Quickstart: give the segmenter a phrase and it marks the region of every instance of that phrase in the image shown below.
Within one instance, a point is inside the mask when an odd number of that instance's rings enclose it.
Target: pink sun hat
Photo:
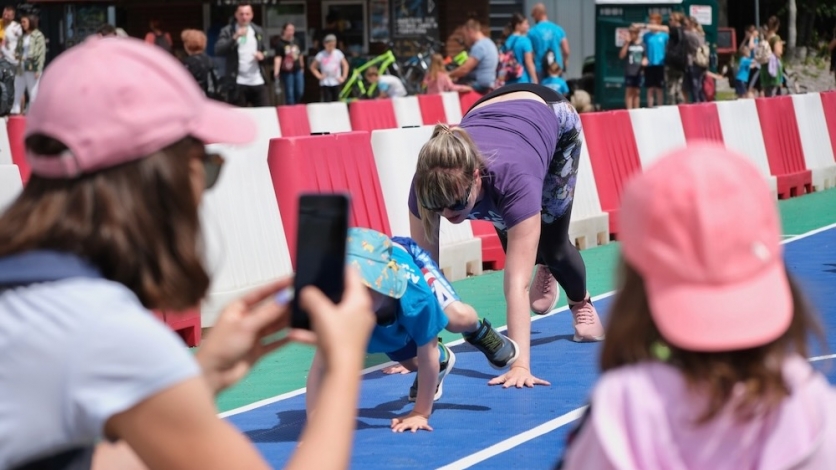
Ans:
[[[653,319],[664,339],[673,345],[687,350],[709,352],[736,350],[764,345],[779,338],[789,327],[793,314],[793,302],[782,256],[780,224],[776,206],[767,183],[756,167],[743,157],[716,144],[700,143],[664,156],[642,174],[629,181],[623,195],[621,212],[623,253],[626,260],[643,278]]]
[[[60,157],[35,155],[27,151],[26,157],[33,174],[50,178],[68,178],[137,160],[190,136],[207,143],[245,144],[254,140],[256,133],[255,123],[250,117],[231,106],[208,99],[182,64],[163,50],[138,39],[93,37],[59,55],[46,69],[38,85],[38,93],[27,114],[25,137],[39,133],[58,140],[69,148]]]

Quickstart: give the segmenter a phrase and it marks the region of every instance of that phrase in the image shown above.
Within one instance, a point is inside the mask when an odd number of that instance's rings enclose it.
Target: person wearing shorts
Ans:
[[[415,403],[413,410],[406,416],[392,420],[391,427],[396,432],[424,430],[432,430],[428,423],[434,401],[442,397],[442,383],[455,364],[455,353],[439,341],[438,335],[443,330],[462,334],[465,340],[483,353],[492,367],[500,369],[510,366],[517,358],[517,346],[513,341],[497,332],[486,319],[479,319],[475,310],[461,301],[450,283],[446,280],[429,254],[411,239],[403,237],[390,238],[384,234],[368,228],[351,228],[347,242],[347,264],[358,271],[363,282],[369,288],[377,321],[367,349],[367,353],[383,353],[406,369],[418,372],[408,394],[408,400]],[[315,399],[322,370],[317,350],[308,378],[307,394],[308,400]],[[309,405],[308,414],[314,412]]]
[[[582,143],[580,117],[565,97],[547,87],[531,84],[513,84],[495,90],[478,101],[466,114],[459,128],[440,124],[436,126],[430,140],[421,149],[409,197],[411,237],[437,260],[440,216],[457,225],[467,219],[489,220],[493,223],[507,256],[503,287],[506,299],[509,336],[519,345],[519,357],[509,372],[490,381],[491,385],[503,384],[507,388],[549,384],[531,374],[530,365],[531,312],[546,314],[554,310],[558,300],[558,283],[566,292],[573,317],[576,342],[603,340],[603,329],[586,287],[586,269],[582,258],[570,239],[568,232]],[[536,264],[536,273],[530,288],[531,273]]]
[[[639,35],[639,30],[636,25],[632,25],[629,30],[629,33],[621,37],[624,43],[622,48],[619,53],[619,58],[623,60],[625,64],[625,105],[627,109],[640,108],[640,89],[642,85],[642,75],[644,68],[647,64],[647,50]]]

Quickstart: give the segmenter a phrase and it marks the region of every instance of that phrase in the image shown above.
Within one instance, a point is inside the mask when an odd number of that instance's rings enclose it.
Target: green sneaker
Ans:
[[[451,350],[439,340],[439,345],[441,345],[445,351],[446,355],[446,361],[441,362],[439,372],[438,379],[434,401],[437,401],[442,396],[443,390],[442,384],[444,379],[452,369],[456,361],[456,357],[452,350]],[[418,375],[416,371],[416,377],[408,393],[408,401],[413,402],[417,399],[418,385]]]
[[[466,341],[475,347],[483,353],[493,368],[498,369],[503,369],[513,364],[517,358],[519,353],[517,344],[512,340],[496,331],[487,319],[483,319],[482,324],[478,330],[472,333],[463,335]]]

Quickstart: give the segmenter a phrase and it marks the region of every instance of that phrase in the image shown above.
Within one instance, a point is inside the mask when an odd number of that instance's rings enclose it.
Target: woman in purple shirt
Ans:
[[[494,224],[507,256],[504,287],[509,335],[519,346],[519,355],[511,370],[488,383],[520,387],[549,383],[535,377],[530,370],[530,315],[527,305],[537,314],[546,314],[554,309],[558,299],[557,283],[562,286],[567,295],[573,316],[576,342],[600,341],[605,334],[586,287],[585,265],[576,247],[570,242],[568,231],[581,147],[581,125],[579,115],[563,96],[546,87],[530,84],[516,84],[503,87],[485,96],[466,114],[459,128],[451,129],[445,125],[438,125],[429,141],[421,150],[409,200],[412,238],[437,259],[440,215],[457,224],[467,219],[489,220]],[[536,264],[537,270],[529,292],[530,273]]]

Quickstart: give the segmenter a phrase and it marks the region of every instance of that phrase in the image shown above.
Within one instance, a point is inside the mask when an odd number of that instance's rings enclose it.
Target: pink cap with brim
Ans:
[[[246,144],[256,138],[256,125],[250,117],[231,106],[208,99],[188,72],[171,54],[137,39],[93,37],[57,57],[46,69],[40,81],[38,93],[27,116],[26,136],[42,134],[60,141],[69,148],[62,156],[40,156],[27,152],[26,157],[33,174],[50,178],[69,178],[136,160],[154,153],[190,135],[205,143]]]
[[[707,352],[727,351],[757,347],[775,340],[788,330],[793,314],[793,302],[782,256],[780,222],[770,188],[756,167],[743,157],[715,144],[699,143],[667,155],[629,182],[623,195],[621,212],[622,228],[620,235],[625,259],[643,277],[653,320],[665,340],[682,349]]]

